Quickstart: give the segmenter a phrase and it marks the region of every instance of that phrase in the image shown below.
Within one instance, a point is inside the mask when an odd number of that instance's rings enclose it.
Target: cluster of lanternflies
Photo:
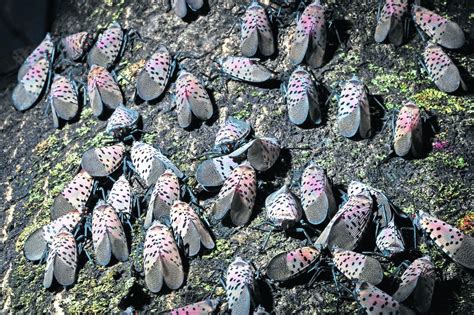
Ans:
[[[138,111],[125,107],[121,90],[109,70],[116,64],[126,44],[127,32],[116,22],[95,37],[84,31],[63,38],[59,43],[62,53],[71,63],[88,61],[87,98],[95,116],[101,116],[106,108],[114,110],[107,123],[106,132],[116,140],[115,144],[88,150],[82,156],[81,169],[55,199],[51,211],[51,222],[32,233],[25,243],[24,252],[28,260],[46,262],[44,285],[47,289],[54,281],[64,286],[72,286],[76,278],[78,257],[84,250],[85,243],[91,239],[95,263],[105,266],[114,261],[127,261],[130,253],[126,230],[142,202],[148,204],[143,226],[146,232],[143,248],[143,273],[146,286],[152,292],[160,292],[163,288],[178,289],[185,282],[182,257],[192,257],[215,248],[214,238],[183,172],[157,148],[135,139],[140,119]],[[435,268],[428,255],[414,260],[403,273],[398,290],[391,296],[376,287],[385,275],[378,259],[354,251],[364,237],[372,222],[376,223],[376,247],[380,256],[390,259],[406,251],[405,242],[397,225],[397,220],[408,219],[456,263],[470,269],[474,268],[474,239],[456,228],[422,211],[413,218],[397,212],[383,192],[360,182],[350,182],[345,203],[338,207],[326,171],[310,162],[302,173],[299,197],[286,184],[267,197],[265,203],[267,222],[272,231],[305,231],[305,226],[325,226],[317,240],[306,246],[276,255],[266,266],[266,278],[281,283],[316,270],[326,265],[355,283],[352,294],[368,314],[411,313],[410,309],[401,303],[406,301],[419,312],[426,312],[430,307],[435,279]],[[257,194],[257,174],[269,171],[279,158],[281,147],[276,138],[255,136],[249,123],[229,116],[218,129],[210,158],[199,164],[194,178],[204,190],[220,192],[207,210],[216,222],[228,217],[235,226],[244,226],[250,221]],[[320,123],[321,115],[317,92],[311,75],[300,63],[305,63],[312,68],[321,66],[327,42],[324,6],[316,1],[306,7],[296,22],[296,30],[289,53],[290,61],[297,66],[288,81],[286,97],[290,122],[299,125],[307,122]],[[26,110],[38,102],[44,92],[49,90],[48,103],[51,109],[55,126],[59,127],[59,118],[67,121],[76,116],[79,108],[78,92],[73,79],[56,73],[49,88],[55,61],[55,44],[49,34],[22,64],[18,74],[18,83],[13,92],[13,104],[19,110]],[[275,47],[272,30],[265,9],[254,1],[246,10],[242,24],[241,52],[244,57],[229,56],[219,61],[222,72],[231,79],[258,84],[276,78],[275,74],[251,57],[259,52],[264,56],[274,55]],[[424,52],[425,64],[434,83],[443,91],[454,92],[462,83],[458,68],[437,44],[450,48],[460,48],[464,42],[464,35],[458,25],[422,7],[412,5],[413,22],[432,40]],[[367,90],[360,80],[353,79],[344,83],[338,96],[337,124],[341,135],[348,138],[370,136],[370,115]],[[207,120],[213,115],[213,107],[205,87],[195,74],[181,70],[174,84],[178,125],[186,129],[194,119]],[[256,270],[252,264],[238,257],[229,266],[226,276],[227,308],[234,314],[247,314],[257,307]],[[165,46],[159,46],[147,61],[137,78],[136,95],[146,101],[156,100],[165,92],[174,74],[174,59]],[[408,101],[399,112],[393,146],[399,156],[420,156],[423,141],[420,109]],[[404,0],[387,0],[379,17],[375,35],[376,42],[388,40],[397,46],[403,42],[404,20],[408,12],[408,2]],[[177,314],[215,312],[221,301],[209,299],[171,312]],[[174,1],[175,13],[182,18],[187,15],[187,6],[198,11],[203,1]],[[141,198],[133,193],[131,181],[136,180],[147,191]],[[111,183],[111,190],[105,191],[105,182]]]

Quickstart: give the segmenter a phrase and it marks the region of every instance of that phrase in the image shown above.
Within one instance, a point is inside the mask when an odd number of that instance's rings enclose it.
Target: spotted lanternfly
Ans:
[[[397,46],[401,45],[403,41],[404,27],[404,18],[408,11],[408,0],[386,0],[378,20],[374,36],[375,41],[380,43],[384,41],[388,38],[390,42]]]
[[[400,231],[395,224],[393,217],[389,224],[378,233],[376,240],[376,245],[378,249],[382,254],[383,256],[387,257],[391,257],[397,254],[401,253],[405,251],[405,247],[403,239]]]
[[[51,209],[51,218],[54,220],[62,216],[63,215],[75,210],[80,210],[84,209],[87,202],[91,194],[93,186],[93,179],[85,170],[81,170],[66,186],[58,196],[54,200],[53,205]]]
[[[244,56],[251,57],[257,53],[257,49],[263,56],[270,56],[274,53],[275,47],[272,30],[268,18],[264,9],[257,1],[253,1],[247,9],[243,18],[241,34],[241,51]]]
[[[302,210],[298,200],[295,196],[289,189],[286,185],[285,185],[278,190],[279,191],[274,192],[267,197],[265,201],[265,205],[267,217],[270,221],[273,226],[281,229],[285,230],[293,226],[302,219]]]
[[[41,59],[45,59],[48,61],[53,57],[54,53],[55,47],[50,34],[48,32],[45,37],[41,43],[36,48],[26,59],[18,71],[17,80],[20,82],[28,71],[38,63]]]
[[[412,14],[415,24],[429,36],[433,42],[435,42],[449,49],[456,49],[462,47],[465,41],[465,37],[463,32],[459,25],[427,9],[417,5],[412,5]]]
[[[59,128],[59,118],[68,121],[72,119],[77,115],[79,108],[77,92],[73,82],[69,79],[64,76],[56,74],[54,77],[53,82],[51,88],[49,99],[53,116],[53,120],[55,128]]]
[[[433,240],[435,244],[455,262],[469,269],[474,269],[474,238],[465,234],[457,228],[424,212],[419,210],[414,222],[419,229],[420,229]]]
[[[229,265],[226,276],[226,289],[228,308],[231,310],[232,314],[249,314],[254,306],[254,296],[255,288],[254,283],[255,271],[252,265],[248,263],[239,257],[236,257],[234,261]]]
[[[374,188],[370,186],[357,181],[352,181],[348,187],[348,196],[357,195],[367,190],[368,190],[371,196],[375,199],[377,208],[375,214],[375,219],[377,223],[379,228],[383,228],[387,226],[393,217],[393,213],[390,202],[385,194],[380,190]]]
[[[107,198],[107,203],[115,209],[120,218],[128,219],[131,215],[132,205],[132,190],[129,182],[123,174],[113,185],[111,190]]]
[[[150,227],[153,221],[165,217],[169,216],[170,209],[174,202],[179,200],[180,194],[180,190],[179,179],[171,170],[167,170],[157,179],[149,201],[148,208],[145,220],[144,227],[146,228]]]
[[[235,148],[240,147],[250,133],[251,132],[251,128],[250,124],[246,121],[240,120],[230,116],[225,121],[220,127],[217,133],[214,144],[214,150],[223,154],[226,154],[230,152],[234,151]]]
[[[319,244],[324,247],[327,246],[331,248],[335,246],[347,250],[354,250],[360,241],[370,221],[372,213],[372,198],[368,190],[365,190],[356,195],[350,195],[348,200],[335,215],[328,224],[316,241],[315,244]]]
[[[50,223],[38,229],[29,236],[25,242],[24,247],[24,255],[28,260],[35,261],[42,259],[46,252],[48,245],[52,243],[56,235],[61,231],[67,231],[72,233],[82,219],[82,214],[79,210],[74,210],[56,219]]]
[[[365,281],[358,281],[356,285],[355,294],[358,302],[365,312],[369,315],[381,315],[398,314],[403,315],[414,314],[414,312],[397,302],[394,298],[383,291],[379,289],[373,285]]]
[[[266,171],[274,165],[278,159],[281,149],[280,145],[277,139],[268,137],[262,137],[253,140],[228,155],[235,158],[246,158],[251,165],[258,171]]]
[[[120,104],[115,110],[112,115],[108,118],[106,129],[106,133],[107,133],[117,139],[122,139],[136,129],[140,115],[137,111],[126,107]]]
[[[320,259],[320,250],[313,246],[307,246],[281,253],[272,258],[266,268],[266,273],[269,278],[276,281],[287,281],[305,272],[310,271],[312,266]]]
[[[91,107],[95,116],[100,116],[104,110],[104,105],[110,109],[114,109],[123,104],[123,97],[120,89],[118,85],[115,81],[112,75],[108,72],[106,68],[96,65],[92,65],[87,78],[87,91]]]
[[[109,68],[116,60],[119,55],[121,49],[124,41],[124,33],[119,23],[113,22],[103,33],[99,35],[97,40],[92,48],[89,53],[87,59],[88,66],[97,65],[105,68]]]
[[[456,91],[460,85],[463,86],[463,82],[458,69],[454,63],[444,51],[437,45],[429,43],[423,53],[424,63],[432,80],[440,90],[449,93]]]
[[[233,170],[224,183],[215,202],[212,207],[213,219],[217,220],[221,220],[226,214],[230,212],[230,217],[234,225],[241,226],[246,224],[250,218],[255,202],[257,188],[256,181],[256,173],[252,166],[248,162],[244,162]]]
[[[69,59],[74,61],[79,59],[85,55],[89,50],[92,46],[94,41],[94,36],[85,31],[69,35],[65,37],[61,40],[62,45],[64,48],[66,55]]]
[[[220,303],[219,299],[208,299],[203,301],[202,301],[189,305],[161,313],[159,314],[166,315],[206,315],[213,314],[216,310]]]
[[[425,313],[429,311],[431,304],[435,282],[435,267],[431,261],[429,256],[425,256],[413,261],[401,276],[401,282],[397,291],[393,294],[393,298],[399,302],[403,302],[411,296],[413,296],[413,307],[421,313]]]
[[[257,59],[252,59],[244,57],[238,57],[230,56],[221,60],[220,63],[221,70],[227,75],[234,79],[254,83],[261,83],[269,80],[274,78],[274,74],[259,63]]]
[[[187,9],[188,5],[191,10],[195,11],[199,10],[203,6],[204,2],[203,0],[171,0],[171,4],[173,8],[176,15],[180,18],[184,18],[187,14]]]
[[[137,78],[136,89],[138,96],[145,101],[149,101],[157,98],[162,95],[167,86],[173,71],[172,58],[168,50],[165,46],[160,46],[147,61],[144,67]]]
[[[192,74],[186,71],[182,70],[179,75],[176,82],[176,108],[179,126],[183,128],[188,128],[191,124],[193,116],[202,121],[206,121],[212,117],[214,110],[208,94],[205,88],[197,78]]]
[[[14,107],[18,110],[23,111],[28,109],[34,105],[39,99],[47,84],[51,66],[50,60],[45,57],[38,60],[35,64],[30,66],[27,71],[17,84],[12,93],[12,99]]]
[[[204,189],[209,190],[214,190],[218,188],[223,185],[225,180],[238,165],[234,158],[233,158],[228,155],[224,155],[226,156],[222,156],[210,159],[204,161],[198,165],[195,176],[197,181]]]
[[[360,80],[355,77],[343,84],[338,103],[337,123],[339,131],[344,137],[351,138],[358,134],[359,134],[361,138],[367,138],[370,136],[371,124],[370,110],[367,92],[366,88]]]
[[[366,281],[374,285],[379,284],[383,278],[383,270],[379,262],[375,259],[369,256],[368,256],[348,250],[344,250],[336,247],[332,251],[333,256],[332,261],[338,270],[346,277],[351,280],[359,280]]]
[[[289,55],[290,61],[294,64],[300,64],[305,60],[310,67],[318,67],[322,65],[327,43],[327,34],[325,18],[325,10],[318,0],[317,0],[306,7],[298,21],[297,20],[296,32],[291,43]]]
[[[172,290],[178,289],[184,283],[184,274],[182,261],[176,244],[172,234],[168,227],[156,221],[155,221],[146,233],[144,245],[143,258],[145,274],[145,282],[148,289],[154,293],[159,292],[162,288],[164,282]]]
[[[81,166],[90,176],[95,177],[103,177],[109,175],[119,168],[121,164],[124,157],[125,151],[125,147],[123,143],[119,143],[114,145],[98,148],[93,148],[86,151],[82,156]]]
[[[126,236],[121,222],[117,213],[113,207],[100,200],[93,211],[92,222],[92,235],[94,251],[97,264],[105,266],[109,264],[113,255],[118,261],[127,261],[128,259],[129,253]]]
[[[58,283],[63,286],[69,286],[74,283],[77,269],[77,250],[76,241],[73,235],[66,230],[61,230],[54,238],[48,255],[43,283],[44,287],[47,288],[51,287],[54,277]]]
[[[421,155],[423,145],[422,124],[421,120],[420,109],[414,104],[410,102],[406,102],[400,111],[397,119],[394,144],[395,153],[399,156],[404,156],[410,153],[415,157],[417,157]]]
[[[337,210],[337,205],[329,182],[325,174],[324,170],[312,163],[306,167],[303,173],[301,181],[301,199],[302,207],[308,222],[315,225],[320,224],[327,219],[333,216],[333,215]]]
[[[159,176],[163,174],[168,168],[179,178],[183,178],[184,174],[165,156],[156,148],[148,144],[136,140],[133,144],[131,151],[131,157],[132,163],[141,178],[145,183],[146,186],[149,187],[154,184],[155,184]]]
[[[194,256],[198,254],[201,248],[201,244],[207,249],[213,249],[215,246],[214,242],[209,232],[199,217],[189,204],[181,201],[175,201],[170,210],[171,226],[177,239],[183,244],[188,256]]]
[[[315,124],[321,123],[321,111],[319,105],[319,101],[317,92],[311,76],[304,68],[299,66],[292,73],[289,80],[287,89],[286,98],[289,118],[292,123],[298,125],[302,125],[308,120]]]

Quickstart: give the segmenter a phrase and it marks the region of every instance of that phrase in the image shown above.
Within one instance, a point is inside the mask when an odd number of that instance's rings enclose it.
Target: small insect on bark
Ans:
[[[358,281],[356,285],[355,292],[356,297],[357,301],[361,307],[368,315],[393,314],[408,315],[415,314],[413,311],[402,305],[391,296],[373,285],[365,281]]]
[[[109,175],[119,168],[122,163],[125,153],[125,144],[119,143],[111,146],[107,146],[99,148],[93,148],[86,151],[82,156],[81,165],[84,171],[86,171],[90,176],[95,177],[104,177]]]
[[[176,108],[179,126],[183,128],[187,128],[191,126],[193,116],[202,121],[205,121],[210,119],[214,113],[214,110],[208,94],[202,83],[192,74],[186,71],[182,70],[178,76],[176,84]]]
[[[120,104],[115,110],[109,118],[107,122],[106,133],[119,140],[124,139],[128,136],[132,134],[136,130],[138,126],[138,122],[140,115],[136,110],[128,108]]]
[[[217,299],[206,299],[208,300],[201,301],[196,303],[181,307],[168,311],[160,313],[162,315],[188,315],[186,314],[193,315],[207,315],[215,313],[221,301]]]
[[[233,169],[239,165],[234,158],[227,155],[222,156],[209,159],[204,161],[198,165],[195,176],[198,183],[206,190],[215,190],[222,186],[227,178],[231,173]]]
[[[423,146],[422,121],[421,119],[420,110],[413,102],[405,102],[399,113],[396,124],[396,128],[394,142],[394,149],[396,154],[403,157],[411,153],[413,157],[418,157],[422,154]]]
[[[155,184],[161,174],[162,175],[168,168],[179,178],[183,178],[184,174],[175,166],[175,164],[164,155],[156,148],[148,144],[136,140],[133,144],[131,151],[131,157],[132,163],[136,171],[147,187]]]
[[[292,123],[296,125],[301,125],[308,121],[314,124],[318,124],[321,123],[321,113],[317,91],[311,76],[303,67],[299,66],[292,73],[289,80],[287,89],[286,98],[289,118]]]
[[[56,235],[61,231],[67,231],[71,233],[75,230],[77,226],[82,220],[82,213],[78,210],[74,210],[61,216],[50,223],[38,229],[31,234],[30,235],[25,242],[24,247],[24,254],[27,259],[33,261],[37,261],[43,259],[47,253],[48,245],[52,243]]]
[[[87,53],[94,43],[94,36],[85,31],[69,35],[60,40],[63,47],[67,57],[71,60],[75,61],[80,59]]]
[[[375,216],[374,219],[377,224],[379,228],[383,228],[387,226],[392,219],[394,215],[391,204],[389,200],[385,194],[380,190],[372,187],[366,184],[356,181],[351,181],[348,187],[348,196],[354,196],[363,193],[367,190],[371,196],[375,199],[377,208],[375,212]]]
[[[172,234],[168,227],[162,224],[158,221],[154,221],[151,227],[147,230],[145,238],[143,256],[145,275],[145,282],[147,287],[151,292],[156,293],[162,289],[164,282],[169,289],[176,290],[184,283],[184,274],[182,261],[176,244]]]
[[[168,84],[173,71],[173,62],[172,57],[168,50],[165,46],[159,46],[157,49],[147,61],[144,67],[139,74],[137,78],[136,89],[138,96],[145,101],[150,101],[156,99],[162,95]]]
[[[465,235],[462,231],[455,227],[420,210],[419,210],[414,220],[414,224],[425,234],[436,243],[435,244],[456,263],[469,269],[474,269],[474,238],[468,235]]]
[[[220,127],[217,133],[215,138],[213,151],[222,154],[226,154],[231,152],[242,145],[246,140],[251,131],[251,125],[246,121],[240,120],[233,117],[229,116]]]
[[[41,95],[48,85],[50,81],[52,63],[54,60],[55,47],[50,35],[49,32],[40,44],[26,59],[20,68],[17,75],[18,83],[14,89],[12,95],[13,106],[20,111],[24,111],[28,109],[38,102]]]
[[[388,225],[382,229],[380,231],[376,238],[376,244],[377,248],[383,256],[390,258],[405,251],[405,245],[400,231],[397,227],[393,218]]]
[[[181,201],[175,201],[170,210],[171,226],[179,243],[183,245],[187,255],[191,257],[197,255],[201,249],[201,245],[208,250],[215,248],[215,244],[208,230],[199,217],[190,205]]]
[[[220,60],[219,64],[221,69],[224,74],[228,75],[231,79],[254,83],[261,83],[275,78],[274,73],[269,70],[259,63],[258,60],[259,59],[242,57],[229,56]]]
[[[42,59],[46,59],[48,60],[52,58],[54,54],[55,47],[50,34],[48,32],[43,40],[35,49],[25,60],[18,71],[17,78],[18,82],[20,82],[28,71],[32,68]]]
[[[432,41],[440,45],[449,49],[456,49],[462,47],[465,42],[465,37],[463,32],[459,25],[423,7],[416,5],[412,5],[412,16],[416,26],[418,27],[430,37]]]
[[[345,250],[335,247],[332,251],[332,261],[338,270],[346,277],[351,280],[359,280],[366,281],[374,285],[377,285],[382,282],[384,273],[380,263],[374,258],[349,250]]]
[[[275,281],[288,281],[306,272],[310,272],[319,260],[321,253],[315,246],[306,246],[278,254],[270,260],[266,268],[266,273],[269,278]]]
[[[221,220],[229,212],[233,224],[240,226],[247,224],[251,216],[255,202],[257,189],[256,177],[256,173],[252,166],[248,162],[244,162],[234,169],[224,183],[215,202],[212,207],[213,219],[216,220]]]
[[[371,126],[371,120],[369,102],[366,87],[356,76],[343,84],[338,103],[337,123],[339,131],[344,137],[351,138],[358,134],[361,138],[367,138],[370,136]]]
[[[91,107],[95,116],[100,116],[104,110],[104,106],[113,110],[124,103],[123,96],[119,87],[112,75],[108,72],[106,68],[96,65],[92,65],[88,74],[87,91],[90,104]]]
[[[423,53],[424,63],[431,79],[440,90],[449,93],[455,92],[460,86],[464,88],[464,85],[458,68],[446,53],[442,49],[442,48],[435,44],[429,43],[426,47]]]
[[[289,189],[285,184],[280,189],[274,192],[267,197],[265,201],[265,207],[267,211],[267,216],[272,226],[273,226],[277,229],[285,230],[291,228],[298,222],[302,219],[303,213],[300,204],[296,197]]]
[[[274,40],[272,30],[265,10],[257,1],[253,1],[247,9],[243,18],[241,33],[241,51],[244,56],[251,57],[257,53],[257,49],[263,56],[269,56],[273,55],[275,48]]]
[[[356,195],[350,195],[348,200],[338,211],[328,224],[316,241],[315,244],[319,244],[323,247],[327,247],[331,248],[335,246],[348,250],[354,250],[359,243],[370,221],[372,214],[372,198],[368,190],[365,190]]]
[[[314,68],[322,65],[327,43],[327,34],[325,16],[325,10],[318,0],[317,0],[306,7],[296,24],[296,32],[292,40],[289,53],[290,61],[294,64],[299,64],[305,61],[309,66]]]
[[[119,23],[113,22],[103,33],[99,35],[96,42],[90,51],[87,58],[87,62],[89,66],[97,65],[106,68],[108,68],[115,63],[119,55],[121,50],[124,43],[124,32],[121,27]]]
[[[180,189],[179,180],[177,176],[170,170],[166,170],[163,174],[160,175],[156,182],[149,201],[148,208],[144,224],[145,229],[146,228],[150,227],[154,220],[157,220],[163,217],[168,217],[170,213],[170,209],[174,202],[179,200],[180,196]]]
[[[397,46],[401,45],[403,41],[404,29],[404,18],[408,11],[408,0],[386,0],[380,15],[378,19],[376,28],[374,36],[375,41],[380,43],[384,42],[387,38],[393,44]]]
[[[109,264],[112,258],[112,254],[118,261],[127,261],[128,259],[129,253],[126,236],[122,224],[116,211],[112,206],[100,200],[93,211],[92,224],[92,235],[94,251],[97,264],[105,266]]]
[[[183,18],[187,15],[188,11],[187,7],[188,7],[193,11],[197,11],[203,7],[204,1],[202,0],[171,0],[171,4],[173,9],[175,13],[179,18]]]
[[[129,219],[131,215],[132,207],[132,189],[130,183],[124,175],[121,175],[118,179],[113,185],[107,198],[107,204],[113,207],[116,212],[119,216],[122,221]]]
[[[75,280],[77,268],[77,250],[76,241],[73,235],[66,230],[61,230],[54,238],[50,247],[50,251],[48,255],[43,283],[44,288],[50,288],[54,278],[61,286],[69,286],[73,284]]]
[[[72,120],[77,114],[79,109],[78,97],[76,88],[73,82],[68,78],[64,76],[56,74],[54,77],[50,93],[49,100],[52,112],[54,127],[59,129],[59,118],[68,121]]]
[[[326,176],[325,171],[312,163],[307,166],[303,172],[301,183],[301,201],[304,213],[308,222],[315,225],[320,224],[334,215],[337,211],[337,207],[330,183]]]
[[[81,170],[65,187],[62,191],[54,200],[53,205],[51,209],[51,218],[54,220],[72,211],[84,209],[87,202],[91,194],[93,187],[93,179],[85,170]]]
[[[228,155],[238,159],[247,159],[247,160],[255,170],[264,172],[268,170],[275,164],[278,159],[280,154],[281,148],[280,144],[277,139],[269,137],[262,137],[253,140]]]
[[[254,284],[255,271],[254,267],[239,257],[236,257],[234,261],[229,265],[226,276],[226,290],[228,307],[231,311],[231,314],[249,314],[253,309],[255,305],[254,299],[255,291],[255,282]]]
[[[400,302],[407,300],[410,296],[413,297],[413,307],[421,313],[425,313],[429,311],[431,304],[435,283],[435,268],[429,256],[425,256],[413,261],[401,276],[401,282],[399,288],[393,295],[394,299]]]

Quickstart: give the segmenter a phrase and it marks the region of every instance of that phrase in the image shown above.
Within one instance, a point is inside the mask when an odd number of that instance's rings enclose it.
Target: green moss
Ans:
[[[223,239],[218,239],[216,242],[216,248],[207,255],[204,255],[202,258],[206,260],[210,260],[218,257],[221,259],[225,257],[230,257],[233,255],[234,251],[229,240]]]
[[[463,98],[447,94],[443,92],[433,88],[428,88],[412,96],[412,98],[419,107],[430,110],[434,110],[440,113],[449,114],[464,111],[468,109],[472,109],[473,105],[472,101],[468,100],[463,100]]]

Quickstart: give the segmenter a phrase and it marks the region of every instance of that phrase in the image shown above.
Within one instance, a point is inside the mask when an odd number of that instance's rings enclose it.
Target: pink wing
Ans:
[[[145,238],[143,256],[143,260],[145,272],[145,282],[149,290],[155,293],[161,291],[164,281],[171,290],[178,289],[182,284],[184,280],[184,273],[181,258],[177,246],[169,229],[157,221],[147,230]]]
[[[266,273],[269,278],[276,281],[286,281],[302,273],[310,268],[320,257],[320,251],[311,245],[306,247],[303,247],[276,255],[268,264],[266,269]]]

